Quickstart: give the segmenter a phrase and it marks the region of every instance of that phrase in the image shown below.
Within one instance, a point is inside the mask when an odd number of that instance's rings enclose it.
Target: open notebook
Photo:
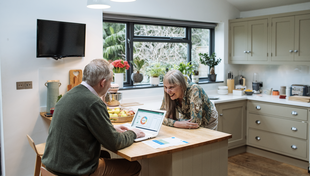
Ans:
[[[131,123],[132,124],[125,124],[123,125],[129,128],[136,128],[141,130],[145,133],[145,137],[135,139],[136,143],[137,141],[141,141],[147,139],[156,137],[158,134],[162,125],[162,123],[165,117],[166,111],[157,110],[145,109],[139,108],[136,113]]]

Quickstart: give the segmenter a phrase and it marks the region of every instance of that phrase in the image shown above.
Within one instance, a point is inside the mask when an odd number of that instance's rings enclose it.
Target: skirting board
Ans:
[[[228,157],[229,157],[243,153],[247,152],[250,153],[267,158],[281,162],[305,169],[308,169],[309,163],[306,161],[301,160],[293,158],[279,154],[272,152],[249,146],[242,146],[232,149],[231,148],[228,152]]]
[[[249,146],[247,146],[246,151],[246,152],[254,154],[267,158],[275,160],[281,162],[289,164],[294,166],[299,167],[303,169],[308,169],[309,164],[308,161],[301,160],[293,158],[279,154],[278,154],[264,150]]]

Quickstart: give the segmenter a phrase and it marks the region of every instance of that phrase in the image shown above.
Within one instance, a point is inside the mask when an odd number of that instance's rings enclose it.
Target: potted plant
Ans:
[[[179,65],[175,65],[175,69],[179,70],[182,74],[183,73],[185,80],[188,81],[188,80],[190,81],[189,75],[190,76],[192,74],[193,70],[193,66],[189,61],[187,64],[183,62],[182,61]]]
[[[192,76],[191,79],[192,77],[192,82],[197,83],[195,84],[199,83],[199,62],[195,60],[193,62],[192,60],[193,69]]]
[[[223,59],[216,59],[216,54],[214,53],[211,55],[210,56],[206,53],[199,53],[200,59],[201,64],[206,65],[208,65],[210,69],[210,71],[208,75],[209,82],[210,81],[215,82],[216,80],[216,75],[214,71],[214,66],[218,65],[221,61]]]
[[[192,76],[192,82],[197,83],[199,82],[199,71],[198,70],[194,70]]]
[[[164,75],[165,73],[165,69],[167,68],[163,67],[160,63],[155,63],[153,64],[149,67],[147,68],[146,73],[149,77],[150,75],[150,84],[154,86],[158,86],[159,82],[159,76]]]
[[[133,66],[137,71],[136,73],[132,73],[131,76],[131,78],[134,83],[138,83],[142,82],[143,78],[143,74],[140,73],[140,71],[145,63],[145,61],[144,60],[139,58],[140,57],[137,57],[132,60],[134,61],[131,61],[131,62]]]

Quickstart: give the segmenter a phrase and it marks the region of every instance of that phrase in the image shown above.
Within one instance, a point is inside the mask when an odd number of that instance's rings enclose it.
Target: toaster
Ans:
[[[292,84],[292,86],[290,88],[290,96],[309,96],[308,91],[308,86],[306,85]]]

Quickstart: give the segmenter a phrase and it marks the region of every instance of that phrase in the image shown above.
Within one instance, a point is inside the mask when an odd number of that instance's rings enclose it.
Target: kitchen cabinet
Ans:
[[[293,64],[310,65],[310,52],[309,48],[310,44],[310,10],[305,11],[287,13],[239,19],[234,19],[229,21],[229,63],[234,64],[272,64],[276,65],[285,64]]]
[[[245,61],[246,63],[250,63],[254,61],[259,61],[259,62],[268,60],[268,19],[267,18],[263,19],[259,19],[247,21],[238,22],[234,22],[230,23],[230,59],[232,62]]]
[[[281,17],[277,17],[271,18],[271,48],[272,46],[271,53],[271,61],[303,61],[310,62],[310,52],[309,48],[310,44],[310,13],[305,15],[298,15]]]
[[[247,107],[247,145],[270,151],[295,158],[303,160],[308,161],[309,157],[308,116],[308,109],[303,107],[285,105],[263,102],[258,101],[248,100]]]
[[[246,101],[235,101],[237,102],[233,102],[216,104],[216,108],[218,112],[219,115],[218,120],[218,131],[221,131],[227,133],[232,134],[232,138],[228,140],[228,149],[230,149],[245,145],[246,144],[246,140],[245,135],[246,137]]]

